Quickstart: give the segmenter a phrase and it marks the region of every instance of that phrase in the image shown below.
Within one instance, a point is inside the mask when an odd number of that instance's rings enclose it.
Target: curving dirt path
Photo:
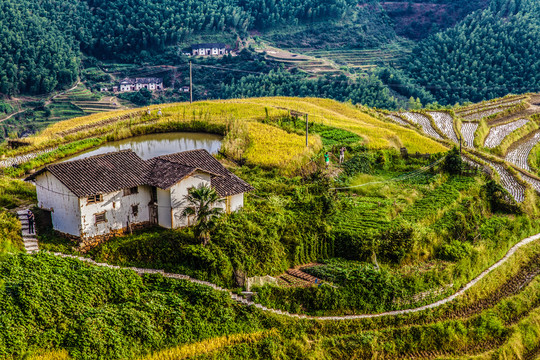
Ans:
[[[162,270],[128,267],[121,267],[112,265],[105,263],[97,263],[93,260],[88,258],[60,253],[51,253],[64,258],[72,258],[98,266],[120,269],[126,269],[135,271],[139,275],[147,273],[158,273],[165,277],[184,280],[211,287],[215,290],[228,292],[232,299],[235,301],[248,306],[254,306],[262,310],[289,317],[317,320],[329,320],[336,321],[375,318],[387,316],[395,316],[412,313],[415,313],[441,306],[450,302],[462,295],[491,272],[507,262],[518,249],[535,241],[540,239],[540,233],[522,240],[511,248],[504,257],[484,271],[454,294],[431,304],[425,305],[417,308],[391,311],[375,314],[346,315],[342,316],[313,316],[293,314],[284,311],[268,308],[262,305],[248,300],[229,291],[229,290],[212,283],[195,279],[186,275],[167,273]]]

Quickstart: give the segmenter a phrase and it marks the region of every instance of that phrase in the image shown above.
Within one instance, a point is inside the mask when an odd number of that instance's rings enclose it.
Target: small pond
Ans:
[[[105,143],[97,148],[93,148],[73,156],[62,159],[61,161],[68,161],[81,159],[96,155],[122,150],[131,149],[140,157],[145,160],[158,156],[196,149],[205,149],[213,154],[217,153],[221,146],[223,136],[205,133],[175,132],[177,133],[166,133],[145,135],[112,142]]]

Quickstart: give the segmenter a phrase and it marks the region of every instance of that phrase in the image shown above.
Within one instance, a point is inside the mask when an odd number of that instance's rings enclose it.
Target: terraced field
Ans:
[[[514,198],[518,203],[524,201],[525,197],[525,187],[518,182],[503,166],[497,163],[492,162],[488,160],[484,160],[498,173],[501,180],[501,184]]]
[[[464,122],[461,127],[461,131],[463,138],[465,142],[465,146],[470,148],[474,148],[474,135],[479,125],[478,123],[470,122]]]
[[[382,200],[378,198],[361,197],[355,202],[352,208],[345,213],[342,213],[335,217],[334,221],[338,230],[355,232],[361,229],[371,229],[378,232],[388,226],[390,222],[388,218],[388,208],[392,205],[393,201],[389,200]]]
[[[389,114],[391,115],[386,115],[389,119],[403,126],[405,126],[410,125],[400,117],[395,115],[393,115]]]
[[[512,150],[507,153],[505,160],[525,170],[529,171],[531,170],[528,164],[528,160],[530,153],[533,148],[540,140],[540,132],[536,132],[532,137],[525,141],[517,144]]]
[[[54,100],[53,105],[67,107],[72,109],[76,112],[67,116],[62,114],[57,117],[61,118],[67,118],[105,112],[113,111],[121,109],[125,109],[115,97],[101,97],[93,93],[82,85],[79,85],[76,89],[69,91],[58,96]]]
[[[494,148],[502,143],[505,137],[509,135],[514,131],[522,127],[530,121],[526,119],[521,119],[510,123],[497,126],[491,128],[489,133],[485,141],[484,146],[488,148]]]
[[[429,118],[424,115],[418,113],[408,112],[401,113],[401,116],[402,115],[412,122],[420,125],[425,133],[437,139],[442,140],[442,138],[433,127]]]
[[[398,41],[379,48],[367,49],[327,49],[329,50],[315,49],[311,50],[303,48],[295,48],[290,50],[308,55],[316,58],[327,59],[339,65],[346,65],[352,68],[367,71],[375,68],[381,65],[392,65],[396,67],[400,67],[402,61],[412,52],[412,48],[411,44],[405,41]]]
[[[447,113],[443,112],[427,112],[433,119],[437,127],[453,142],[457,144],[459,141],[454,130],[453,123],[453,119],[451,115]]]
[[[517,96],[512,96],[481,103],[459,108],[454,112],[460,117],[469,120],[477,120],[482,118],[482,117],[491,115],[505,110],[522,102],[526,100],[526,96],[519,95]]]

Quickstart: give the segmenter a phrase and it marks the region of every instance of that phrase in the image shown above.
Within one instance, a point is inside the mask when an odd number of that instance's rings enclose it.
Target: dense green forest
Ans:
[[[394,108],[398,106],[391,93],[375,76],[379,77],[403,102],[410,97],[419,98],[423,104],[437,101],[442,104],[469,101],[477,101],[504,95],[538,90],[540,81],[537,43],[540,37],[539,3],[531,0],[493,0],[484,11],[487,0],[463,1],[437,1],[383,2],[367,0],[358,4],[350,0],[310,1],[215,0],[202,2],[193,0],[179,2],[170,0],[155,2],[148,0],[86,0],[78,2],[46,0],[38,2],[6,0],[0,7],[0,22],[3,26],[0,41],[0,93],[7,95],[48,93],[68,86],[77,80],[83,54],[102,60],[133,62],[161,61],[165,63],[182,62],[176,46],[201,38],[213,39],[226,33],[243,38],[254,29],[260,32],[283,29],[269,35],[273,42],[287,47],[300,46],[348,49],[374,47],[395,39],[398,28],[414,32],[432,17],[435,27],[421,31],[422,35],[450,26],[472,11],[470,15],[453,27],[430,36],[418,44],[401,71],[389,66],[368,79],[346,82],[342,78],[310,81],[297,74],[274,74],[267,76],[227,77],[223,82],[224,94],[215,95],[223,89],[204,90],[203,98],[278,94],[328,97],[362,103],[372,106]],[[447,23],[440,22],[441,15],[455,13]],[[269,66],[264,72],[277,69]]]
[[[291,74],[287,72],[272,72],[266,75],[248,75],[237,81],[223,87],[222,95],[226,98],[237,98],[271,96],[282,96],[321,97],[334,99],[340,101],[350,101],[354,103],[368,104],[373,107],[394,109],[399,107],[399,103],[379,79],[375,76],[360,79],[353,81],[344,76],[328,78],[320,78],[316,80],[309,80],[304,74]]]
[[[520,93],[540,90],[540,48],[538,44],[540,40],[540,3],[532,0],[494,0],[486,11],[472,14],[456,27],[430,37],[416,47],[406,68],[409,76],[433,94],[438,101],[445,104],[452,104],[456,102],[470,101],[474,102],[506,95],[510,93]]]
[[[77,8],[69,2],[64,3],[61,11],[56,11],[54,0],[37,3],[27,1],[5,0],[0,5],[0,93],[11,94],[19,92],[30,93],[45,93],[50,92],[56,88],[71,84],[77,77],[79,64],[77,47],[75,38],[70,34],[73,24],[69,14],[77,12]]]

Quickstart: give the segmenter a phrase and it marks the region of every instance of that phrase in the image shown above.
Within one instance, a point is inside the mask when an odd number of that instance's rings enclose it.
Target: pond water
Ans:
[[[222,136],[205,133],[188,133],[184,132],[180,133],[171,133],[153,134],[129,138],[123,140],[105,143],[99,147],[88,150],[73,156],[62,159],[61,162],[81,159],[96,155],[122,150],[131,149],[140,157],[145,160],[158,156],[196,149],[205,149],[212,154],[217,153],[221,146],[222,140]]]

